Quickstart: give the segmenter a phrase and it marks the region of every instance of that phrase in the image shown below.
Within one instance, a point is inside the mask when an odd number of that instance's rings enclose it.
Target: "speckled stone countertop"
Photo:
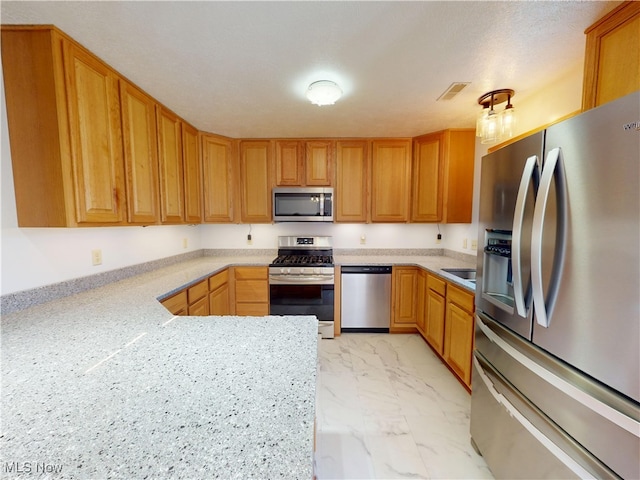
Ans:
[[[313,317],[173,317],[155,299],[178,286],[225,267],[229,263],[266,264],[272,259],[251,258],[218,259],[203,257],[21,311],[2,317],[2,433],[0,439],[0,478],[156,478],[311,478],[313,473],[313,434],[317,356],[317,320]]]
[[[1,325],[2,397],[0,449],[0,478],[297,478],[311,478],[317,351],[317,322],[314,317],[173,317],[157,300],[231,265],[269,265],[273,255],[199,257],[2,316]],[[473,267],[472,263],[445,256],[336,255],[335,262],[340,265],[374,264],[417,265],[470,289],[474,287],[440,269]]]

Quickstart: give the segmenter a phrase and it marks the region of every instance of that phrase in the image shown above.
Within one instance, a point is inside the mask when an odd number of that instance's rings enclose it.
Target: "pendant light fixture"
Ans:
[[[481,143],[484,144],[494,143],[500,140],[504,140],[512,137],[515,130],[516,121],[515,110],[511,102],[511,97],[515,95],[514,89],[500,89],[486,93],[479,98],[478,102],[483,108],[478,116],[476,124],[476,135],[481,138]],[[507,105],[502,112],[496,112],[493,107],[506,101]]]
[[[311,83],[309,86],[306,93],[307,98],[314,104],[319,106],[332,105],[342,96],[342,90],[335,82],[327,80],[321,80]]]

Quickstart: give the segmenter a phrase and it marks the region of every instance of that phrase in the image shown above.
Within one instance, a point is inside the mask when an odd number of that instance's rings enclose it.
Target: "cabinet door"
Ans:
[[[632,1],[623,3],[586,30],[586,42],[585,67],[582,108],[586,110],[611,101],[640,89],[640,3]]]
[[[307,141],[306,144],[305,180],[307,186],[331,186],[333,183],[334,145],[333,141]]]
[[[444,150],[443,184],[442,197],[442,223],[470,223],[472,214],[475,144],[476,138],[474,129],[450,129],[443,132]]]
[[[124,80],[120,80],[120,95],[122,111],[122,126],[124,145],[124,156],[125,160],[128,214],[128,223],[136,223],[149,224],[158,223],[160,219],[158,185],[158,160],[155,101],[144,93]]]
[[[161,216],[162,223],[184,223],[184,179],[181,138],[181,123],[178,117],[159,106],[157,112],[159,148]]]
[[[425,335],[426,315],[427,287],[427,275],[426,271],[422,269],[418,269],[417,275],[416,294],[416,302],[417,306],[416,315],[416,325],[419,331],[423,336]]]
[[[176,294],[166,299],[161,302],[164,307],[168,310],[175,315],[186,315],[188,307],[187,294],[187,290],[182,290]]]
[[[303,143],[296,141],[276,141],[276,186],[299,186],[303,185],[303,172],[302,151]]]
[[[334,218],[336,222],[363,223],[367,221],[368,211],[368,191],[370,163],[367,141],[338,141],[336,145],[336,186],[334,208]]]
[[[64,42],[64,61],[65,67],[72,163],[74,174],[76,205],[76,215],[78,223],[120,223],[125,221],[125,188],[118,86],[118,78],[115,72],[84,50],[70,42]]]
[[[397,267],[393,269],[393,313],[392,326],[414,326],[416,322],[416,309],[417,268],[413,267]]]
[[[260,316],[269,314],[269,296],[268,273],[268,267],[234,267],[234,273],[235,283],[234,287],[235,293],[235,309],[237,315],[249,315]]]
[[[411,161],[411,140],[375,140],[372,145],[372,159],[371,182],[372,187],[371,208],[371,221],[376,222],[405,222],[409,220],[409,208]]]
[[[202,140],[203,173],[204,179],[204,222],[227,223],[233,222],[234,217],[233,200],[235,182],[232,141],[211,135],[203,135]]]
[[[422,137],[414,142],[412,181],[412,199],[411,222],[439,222],[442,218],[442,176],[441,160],[442,150],[441,133]]]
[[[270,223],[272,218],[272,203],[271,194],[272,182],[271,178],[272,158],[272,149],[270,141],[243,141],[240,145],[241,208],[241,219],[243,223]]]
[[[447,363],[466,384],[470,386],[473,340],[473,315],[449,300],[447,303],[444,357]]]
[[[184,176],[185,206],[185,222],[193,224],[202,222],[202,177],[201,160],[198,137],[198,130],[182,121],[182,137]]]
[[[228,284],[224,284],[224,285],[211,292],[209,295],[209,315],[231,315],[229,292],[229,288]]]
[[[189,305],[188,310],[188,316],[205,316],[209,315],[209,300],[207,296],[201,298],[195,302]]]
[[[444,346],[444,327],[446,308],[445,298],[432,290],[429,290],[427,294],[427,303],[426,307],[427,311],[426,328],[426,336],[427,340],[436,351],[441,355],[443,354]]]

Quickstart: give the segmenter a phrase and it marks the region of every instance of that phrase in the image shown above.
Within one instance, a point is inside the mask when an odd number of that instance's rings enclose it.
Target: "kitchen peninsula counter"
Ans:
[[[0,440],[0,477],[24,478],[312,478],[317,354],[317,321],[312,317],[174,317],[155,299],[182,284],[236,262],[265,264],[257,257],[226,259],[203,257],[2,316],[2,436]]]

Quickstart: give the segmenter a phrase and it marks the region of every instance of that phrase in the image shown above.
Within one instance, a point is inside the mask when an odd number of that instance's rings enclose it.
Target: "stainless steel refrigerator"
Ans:
[[[640,478],[640,91],[576,116],[483,157],[481,175],[476,302],[476,330],[473,369],[471,419],[471,439],[497,478]]]

